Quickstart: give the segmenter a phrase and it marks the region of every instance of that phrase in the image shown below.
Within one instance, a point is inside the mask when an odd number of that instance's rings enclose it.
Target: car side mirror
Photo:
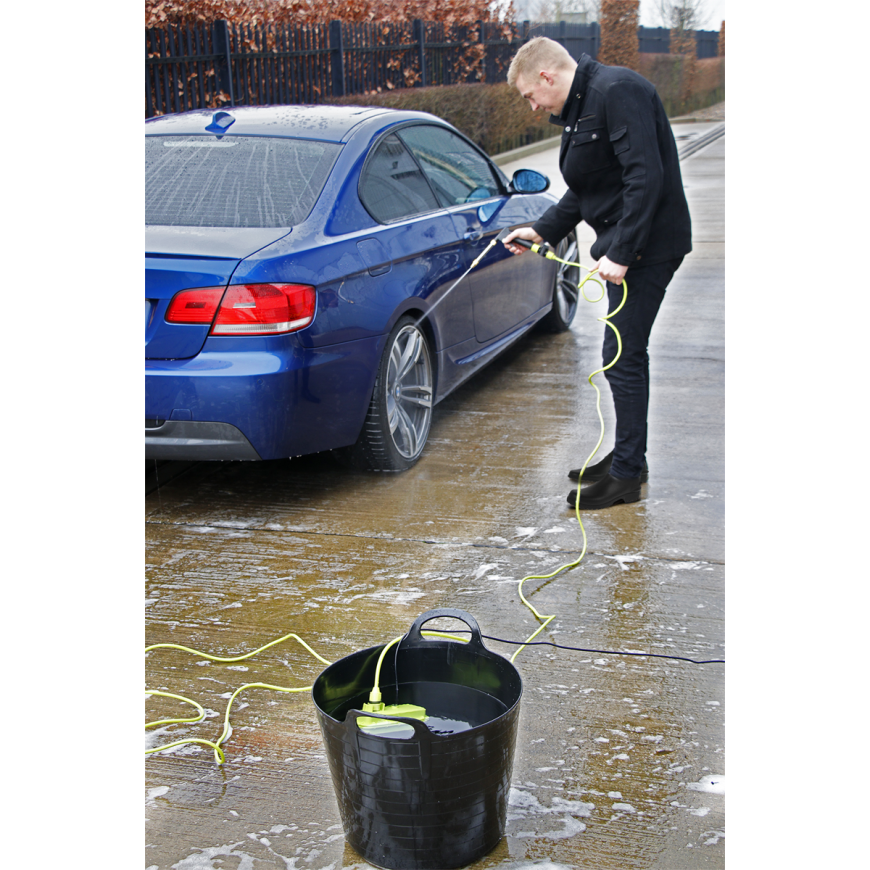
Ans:
[[[550,185],[550,181],[548,177],[542,173],[529,169],[520,169],[514,173],[511,181],[510,188],[510,193],[540,193],[546,191]]]

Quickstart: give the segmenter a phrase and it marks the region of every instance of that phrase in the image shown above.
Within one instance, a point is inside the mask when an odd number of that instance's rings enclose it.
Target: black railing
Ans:
[[[409,22],[356,23],[339,21],[286,27],[238,25],[219,20],[213,24],[146,29],[146,117],[220,105],[248,105],[318,103],[330,97],[415,86],[442,85],[477,81],[504,82],[511,56],[532,36],[546,36],[562,43],[575,59],[584,53],[596,58],[601,40],[598,23],[517,24],[513,38],[507,38],[498,25],[480,22],[475,28],[447,27],[440,22]],[[640,52],[668,52],[669,30],[643,27],[638,30]],[[716,56],[718,31],[697,31],[698,58]]]

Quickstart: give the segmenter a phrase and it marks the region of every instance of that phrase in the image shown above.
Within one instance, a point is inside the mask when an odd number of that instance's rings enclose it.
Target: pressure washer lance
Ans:
[[[474,260],[467,269],[450,287],[427,312],[421,315],[417,322],[418,325],[425,317],[431,316],[433,310],[450,295],[457,285],[461,283],[464,279],[483,259],[486,255],[498,242],[502,242],[513,230],[509,228],[505,228],[493,238],[490,242]],[[540,245],[518,238],[512,242],[528,248],[548,259],[558,259],[547,244]]]
[[[459,281],[466,276],[472,269],[476,267],[486,254],[499,242],[503,242],[513,230],[510,228],[505,228],[496,235],[478,257],[474,260],[469,268]],[[540,245],[520,238],[516,238],[511,242],[530,249],[534,252],[549,259],[555,259],[555,255],[547,244]]]
[[[430,316],[436,307],[448,297],[458,284],[460,284],[464,279],[480,262],[489,251],[511,231],[510,229],[505,229],[490,241],[490,242],[477,258],[472,262],[468,268],[432,306],[426,313],[422,314],[416,322],[416,326],[425,318]]]

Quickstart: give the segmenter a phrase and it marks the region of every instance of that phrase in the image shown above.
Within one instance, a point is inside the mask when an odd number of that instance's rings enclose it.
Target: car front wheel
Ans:
[[[399,320],[389,335],[379,366],[372,397],[360,437],[354,445],[339,452],[339,458],[353,468],[375,471],[403,471],[415,464],[423,451],[429,432],[433,405],[434,375],[432,356],[426,334],[413,317],[405,316]]]
[[[540,322],[542,328],[546,331],[557,333],[568,330],[575,316],[578,305],[580,270],[578,266],[559,263],[553,287],[553,305],[551,310]],[[575,234],[572,232],[559,243],[555,252],[557,257],[570,263],[578,263],[578,248]]]

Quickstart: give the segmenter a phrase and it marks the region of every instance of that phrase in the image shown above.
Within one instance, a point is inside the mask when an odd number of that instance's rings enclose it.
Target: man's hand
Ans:
[[[600,277],[615,284],[621,284],[629,267],[615,263],[604,256],[595,264]]]
[[[527,249],[521,246],[510,244],[511,240],[515,238],[521,238],[539,244],[543,243],[544,239],[539,235],[530,227],[525,227],[512,231],[502,242],[512,254],[517,255],[525,253]]]

